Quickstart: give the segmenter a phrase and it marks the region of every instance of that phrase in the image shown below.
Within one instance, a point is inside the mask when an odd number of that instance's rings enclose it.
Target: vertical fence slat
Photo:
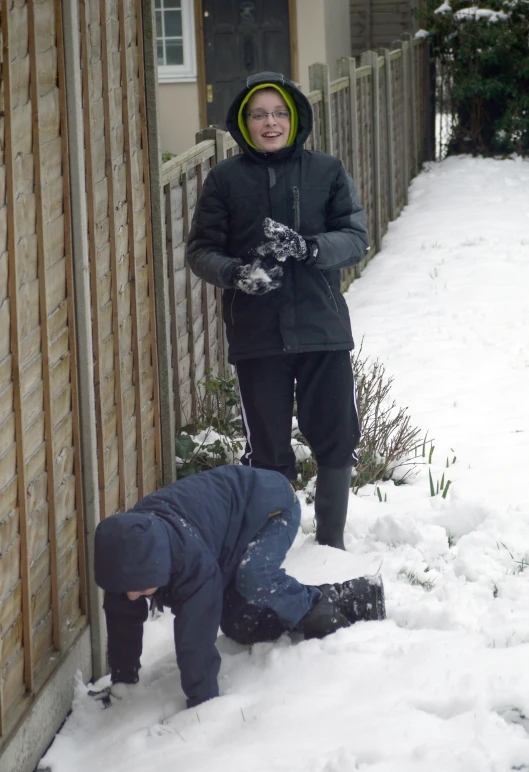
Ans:
[[[410,181],[409,176],[409,129],[408,110],[409,88],[409,44],[404,41],[398,43],[402,53],[402,67],[401,71],[402,79],[402,104],[403,126],[403,144],[402,148],[403,158],[403,176],[404,204],[408,204],[408,189]]]
[[[27,690],[32,693],[34,685],[31,599],[27,499],[25,445],[24,438],[25,426],[22,396],[19,320],[17,249],[15,203],[16,198],[12,118],[13,114],[11,90],[10,31],[10,11],[4,4],[2,11],[3,74],[4,86],[4,145],[6,177],[7,232],[10,311],[10,332],[13,380],[13,396],[15,423],[20,544],[20,556],[22,597],[24,664],[24,683]]]
[[[118,270],[119,266],[116,238],[116,207],[114,174],[112,150],[112,128],[110,106],[110,76],[108,63],[111,53],[109,46],[108,26],[110,17],[108,5],[108,0],[100,0],[100,18],[102,53],[103,101],[105,145],[108,199],[109,235],[110,248],[112,307],[112,333],[113,337],[116,416],[118,451],[119,505],[121,510],[126,510],[126,486],[124,448],[123,403],[121,362],[122,358],[120,341],[119,292]]]
[[[142,417],[143,413],[142,388],[142,375],[140,371],[140,361],[138,319],[138,305],[136,279],[136,267],[137,255],[135,239],[135,222],[130,123],[130,110],[129,106],[130,98],[127,57],[126,23],[124,3],[118,4],[122,101],[122,115],[124,134],[124,150],[126,182],[128,238],[129,272],[131,291],[133,368],[133,379],[135,383],[136,443],[137,461],[136,465],[137,473],[138,498],[142,498],[144,494],[144,480],[145,476],[144,461]]]
[[[89,58],[90,45],[89,20],[86,7],[87,0],[80,0],[80,15],[83,101],[85,106],[83,113],[84,121],[86,167],[87,197],[88,238],[91,285],[92,325],[93,332],[95,409],[97,442],[98,450],[97,454],[100,518],[104,519],[107,515],[107,511],[105,491],[106,487],[104,456],[103,420],[101,390],[101,347],[99,290],[98,285],[96,251],[96,223],[93,170],[94,166],[91,115],[91,68]]]
[[[322,93],[323,105],[322,103],[323,123],[324,151],[332,155],[333,153],[333,135],[330,88],[329,69],[328,64],[317,63],[309,66],[309,78],[310,90],[320,90]]]
[[[165,307],[166,291],[165,293],[166,272],[165,256],[163,252],[163,238],[159,242],[160,253],[156,258],[157,262],[160,266],[160,291],[155,293],[155,258],[153,241],[153,230],[160,237],[157,219],[153,210],[154,201],[151,197],[151,185],[160,179],[161,158],[154,156],[152,164],[150,141],[156,146],[157,128],[153,131],[145,95],[148,85],[146,77],[146,65],[144,43],[144,31],[147,27],[154,46],[155,36],[152,26],[154,11],[151,1],[145,4],[150,11],[149,24],[144,26],[142,0],[136,0],[135,5],[137,28],[139,95],[139,106],[141,117],[141,139],[143,155],[143,180],[145,195],[147,271],[150,302],[150,327],[152,354],[155,449],[155,461],[159,469],[159,479],[162,484],[168,484],[175,479],[174,428],[174,415],[170,407],[168,387],[169,364],[168,360],[165,321],[157,327],[157,306]],[[156,65],[153,61],[154,73],[150,70],[150,90],[154,113],[156,109],[155,93],[157,84],[151,75],[156,75]],[[163,369],[163,389],[161,390],[159,361],[160,351],[162,351]],[[162,345],[158,347],[158,335]],[[162,429],[164,433],[162,453]],[[149,53],[153,56],[154,48]]]
[[[411,33],[403,33],[402,38],[407,41],[409,46],[408,50],[409,70],[409,79],[410,85],[409,94],[411,113],[411,136],[413,152],[413,174],[416,175],[419,170],[419,151],[417,125],[418,106],[417,101],[417,85],[416,60],[415,51],[416,45]]]
[[[177,304],[175,280],[174,247],[172,209],[171,201],[172,191],[172,183],[165,185],[166,234],[167,254],[169,281],[169,307],[171,326],[172,352],[173,385],[174,403],[175,425],[176,432],[180,431],[182,427],[182,409],[180,387],[181,377],[180,379],[179,352],[180,348],[178,334],[177,311]]]
[[[189,368],[191,411],[191,415],[193,422],[196,418],[197,408],[196,360],[192,294],[192,273],[188,262],[186,260],[185,269],[186,295],[187,307],[188,346],[189,358]],[[188,237],[190,225],[189,198],[189,180],[187,170],[182,175],[183,224],[184,230],[184,241]]]
[[[50,340],[48,322],[48,297],[46,267],[46,246],[44,225],[41,146],[37,52],[35,22],[35,0],[28,0],[28,24],[30,75],[30,96],[32,111],[33,150],[34,164],[34,181],[36,213],[37,257],[39,289],[42,366],[46,466],[48,510],[48,530],[50,549],[51,604],[52,618],[52,640],[55,648],[61,650],[61,637],[59,611],[57,527],[53,409],[51,394],[50,354]]]
[[[209,378],[209,374],[211,369],[210,330],[208,306],[208,298],[207,283],[205,280],[201,280],[201,294],[202,310],[204,330],[204,346],[205,368],[206,377]],[[203,177],[202,164],[197,165],[197,201],[201,192],[203,184]]]
[[[4,55],[4,41],[3,28],[4,30],[3,14],[6,13],[6,9],[0,4],[0,82],[3,77],[3,68],[5,60]],[[4,715],[3,678],[0,668],[0,738],[3,737],[5,724]],[[5,146],[4,125],[2,122],[2,131],[0,134],[0,142],[4,148]],[[1,82],[0,84],[0,91],[1,89]]]
[[[393,90],[391,62],[389,49],[383,49],[383,53],[385,64],[386,117],[387,127],[387,156],[389,172],[388,178],[389,194],[388,198],[389,204],[389,220],[394,220],[396,216],[396,205],[395,180],[396,176],[395,161],[395,145],[394,128],[393,105]]]
[[[351,137],[352,174],[355,179],[359,173],[359,155],[358,132],[358,113],[356,81],[356,62],[354,57],[345,57],[340,60],[340,68],[341,76],[349,76],[349,83],[350,99],[349,101],[350,113],[349,117],[350,125],[349,129]]]
[[[379,74],[378,53],[369,50],[362,55],[362,64],[371,67],[371,122],[373,149],[372,171],[373,177],[374,230],[375,248],[377,252],[380,250],[382,238],[381,207],[381,176],[380,153],[380,107],[379,84]]]
[[[72,427],[74,454],[75,495],[76,505],[78,553],[80,590],[80,609],[82,614],[86,615],[88,610],[87,601],[87,580],[84,511],[83,504],[81,450],[79,415],[79,396],[77,362],[77,346],[75,316],[75,293],[74,289],[71,197],[70,178],[67,107],[64,38],[61,0],[54,0],[58,58],[58,76],[60,119],[61,151],[63,174],[64,196],[63,200],[64,212],[64,232],[66,267],[67,299],[67,316],[69,344],[71,393],[72,405]]]
[[[222,302],[222,290],[215,288],[216,310],[216,318],[217,324],[216,331],[218,343],[218,360],[219,374],[227,374],[229,371],[229,365],[227,359],[227,348],[223,323]],[[209,139],[214,139],[216,151],[215,156],[215,164],[227,158],[226,137],[226,132],[213,127],[209,127],[198,132],[196,136],[196,141],[199,142]]]

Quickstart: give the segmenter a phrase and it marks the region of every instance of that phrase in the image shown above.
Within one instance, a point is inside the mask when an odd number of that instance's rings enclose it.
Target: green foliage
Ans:
[[[443,499],[446,498],[449,488],[451,484],[451,480],[445,480],[445,474],[442,475],[441,481],[437,480],[435,485],[432,476],[431,470],[429,470],[429,475],[430,495],[433,497],[441,493]]]
[[[506,550],[510,557],[513,561],[516,567],[510,571],[511,575],[517,575],[523,573],[529,566],[529,555],[524,555],[520,558],[516,558],[509,549],[503,542],[498,543],[498,548],[501,546]]]
[[[163,151],[162,154],[162,164],[165,163],[175,156],[176,155],[168,151]]]
[[[422,579],[414,572],[403,569],[398,573],[398,577],[408,582],[410,585],[422,587],[425,591],[431,591],[434,586],[434,580],[426,579]]]
[[[201,382],[197,390],[197,422],[179,433],[175,441],[175,454],[181,461],[176,475],[180,479],[206,469],[236,462],[244,442],[239,414],[240,402],[237,379],[224,376],[216,376],[209,370],[205,381]]]
[[[499,154],[515,153],[526,154],[529,150],[529,0],[484,0],[475,4],[461,0],[452,0],[449,4],[443,3],[447,11],[435,13],[441,0],[426,0],[420,13],[421,25],[428,30],[433,53],[441,66],[442,84],[438,81],[443,101],[447,100],[455,120],[448,148],[448,153]],[[486,13],[478,17],[470,8],[495,12],[492,16]],[[466,14],[457,14],[466,8]]]

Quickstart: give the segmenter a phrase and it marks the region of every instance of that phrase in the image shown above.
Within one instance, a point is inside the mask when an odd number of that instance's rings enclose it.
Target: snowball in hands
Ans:
[[[261,295],[276,289],[280,286],[283,273],[282,267],[278,266],[267,266],[261,258],[257,257],[249,264],[238,266],[234,269],[232,277],[234,288],[251,295]]]

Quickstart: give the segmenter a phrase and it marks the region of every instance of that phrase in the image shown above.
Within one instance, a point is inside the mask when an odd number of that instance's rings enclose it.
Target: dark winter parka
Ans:
[[[263,73],[248,79],[247,86],[235,99],[228,112],[227,128],[244,152],[217,165],[208,174],[194,217],[188,243],[187,258],[192,269],[198,276],[223,289],[223,308],[229,347],[229,361],[288,353],[353,349],[353,342],[348,309],[340,291],[340,269],[355,265],[367,252],[369,241],[366,229],[365,215],[352,180],[339,159],[324,153],[306,150],[302,147],[312,129],[312,109],[307,99],[291,81],[275,73]],[[232,288],[231,277],[234,265],[252,262],[252,250],[264,241],[263,220],[268,217],[283,223],[318,245],[317,255],[301,263],[291,258],[285,262],[281,288],[260,296],[249,295]],[[258,152],[247,143],[238,125],[238,111],[244,97],[259,83],[277,83],[291,94],[298,111],[299,128],[294,143],[275,152]]]
[[[108,608],[139,607],[141,620],[146,618],[146,598],[130,602],[123,593],[160,587],[156,597],[173,611],[176,655],[188,708],[218,695],[217,676],[221,660],[215,646],[221,617],[224,590],[233,578],[242,556],[249,543],[272,515],[293,508],[294,494],[290,483],[280,473],[240,466],[224,466],[181,480],[145,497],[129,512],[111,516],[98,525],[95,536],[95,576],[97,584],[116,599],[105,600],[108,621]],[[134,616],[122,614],[115,628],[124,643],[123,650],[116,650],[116,642],[112,640],[113,626],[109,626],[109,660],[112,668],[127,670],[139,663],[130,658],[130,652],[141,651],[142,624],[123,629]],[[130,640],[139,634],[139,641]]]

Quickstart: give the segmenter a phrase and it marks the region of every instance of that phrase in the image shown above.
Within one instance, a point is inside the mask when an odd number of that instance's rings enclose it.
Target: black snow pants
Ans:
[[[245,452],[241,460],[242,464],[279,471],[292,481],[296,478],[295,456],[291,444],[291,433],[295,394],[299,428],[311,447],[319,466],[338,469],[357,464],[355,449],[361,436],[356,401],[356,392],[349,351],[326,351],[300,354],[289,354],[237,361],[236,365],[241,396],[243,422],[247,442]]]

